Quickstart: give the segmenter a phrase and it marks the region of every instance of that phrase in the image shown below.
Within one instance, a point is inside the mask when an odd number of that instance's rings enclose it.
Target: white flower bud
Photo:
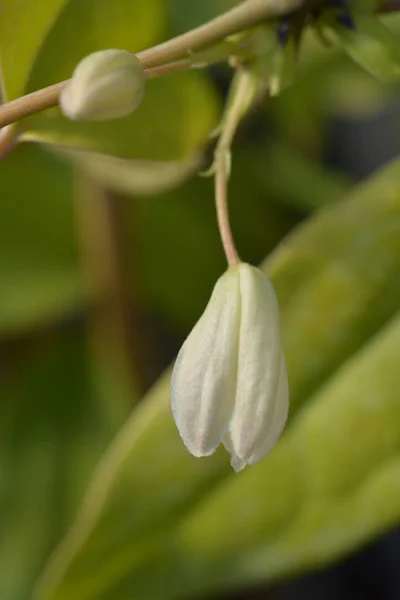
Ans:
[[[258,268],[242,263],[229,269],[217,282],[207,307],[182,347],[174,367],[171,386],[171,399],[173,415],[180,434],[189,451],[196,457],[211,455],[221,442],[231,455],[231,464],[237,472],[249,464],[255,464],[269,452],[277,442],[287,418],[289,399],[287,375],[281,346],[278,303],[273,287],[266,276]]]
[[[98,51],[87,56],[77,65],[72,76],[61,93],[59,103],[63,114],[72,120],[85,120],[94,121],[119,118],[126,116],[135,110],[143,98],[146,76],[143,68],[138,58],[133,54],[124,50],[109,49],[102,51]]]

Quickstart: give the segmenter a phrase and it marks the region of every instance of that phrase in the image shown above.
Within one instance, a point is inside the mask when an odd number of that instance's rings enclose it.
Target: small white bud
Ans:
[[[180,434],[189,451],[196,457],[211,455],[221,442],[231,455],[231,465],[238,471],[261,460],[275,445],[283,429],[288,414],[289,398],[287,374],[281,346],[278,303],[274,289],[268,279],[260,270],[245,263],[232,267],[217,281],[207,307],[182,347],[174,367],[171,386],[171,399],[173,415]]]
[[[143,68],[138,58],[133,54],[124,50],[109,49],[102,51],[98,51],[87,56],[76,66],[71,79],[67,83],[60,95],[59,104],[64,115],[70,119],[95,121],[125,117],[135,110],[143,98],[146,76]]]

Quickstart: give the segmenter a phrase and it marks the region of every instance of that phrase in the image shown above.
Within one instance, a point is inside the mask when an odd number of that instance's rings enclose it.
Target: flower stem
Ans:
[[[228,170],[229,166],[227,157],[222,157],[216,168],[215,179],[215,197],[218,225],[222,243],[229,267],[230,266],[240,263],[240,259],[235,246],[229,220],[229,214],[227,200],[227,191],[229,175]]]
[[[253,101],[255,89],[252,74],[245,68],[239,68],[233,79],[227,105],[222,123],[222,128],[215,152],[214,165],[212,169],[215,174],[215,198],[219,230],[226,257],[229,265],[237,264],[240,260],[234,242],[230,226],[228,209],[227,194],[228,181],[230,176],[231,166],[231,146],[238,126],[243,116]]]

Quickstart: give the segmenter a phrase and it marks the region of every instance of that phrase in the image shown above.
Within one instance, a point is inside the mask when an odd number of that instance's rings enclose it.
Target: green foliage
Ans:
[[[5,98],[10,100],[23,94],[36,56],[44,39],[69,0],[44,0],[40,2],[26,2],[26,0],[16,0],[11,2],[7,0],[1,0],[0,5],[0,67]]]
[[[169,8],[168,14],[172,32],[175,35],[185,32],[193,28],[214,18],[238,4],[238,0],[202,0],[202,2],[188,4],[187,0],[168,0]]]
[[[108,48],[124,49],[136,53],[155,43],[162,35],[165,17],[164,5],[161,0],[150,0],[143,2],[136,0],[113,0],[112,5],[106,0],[85,0],[84,4],[79,0],[68,0],[64,10],[44,41],[31,72],[25,91],[29,92],[69,78],[78,62],[92,52]]]
[[[32,352],[17,361],[18,374],[7,375],[3,361],[2,366],[2,403],[0,408],[1,490],[0,597],[10,600],[18,600],[29,597],[35,579],[49,553],[57,543],[74,516],[92,469],[104,448],[121,423],[121,416],[117,416],[117,406],[113,411],[99,403],[93,393],[87,370],[82,333],[72,332],[49,336]]]
[[[373,14],[354,13],[354,28],[338,24],[333,18],[329,28],[329,34],[349,55],[352,59],[377,78],[385,82],[397,82],[400,78],[400,51],[397,41],[387,28],[382,25]]]
[[[2,191],[0,206],[0,287],[1,291],[0,314],[0,334],[20,331],[59,319],[68,314],[82,303],[83,295],[79,274],[74,227],[72,195],[73,185],[71,169],[38,149],[24,146],[12,153],[0,167],[0,187]]]
[[[199,74],[192,71],[150,81],[146,84],[145,99],[132,115],[121,119],[101,122],[77,122],[69,121],[61,115],[59,109],[53,109],[26,119],[27,130],[22,135],[22,140],[37,141],[58,146],[75,147],[88,149],[126,158],[134,158],[156,160],[175,160],[188,158],[205,143],[207,136],[216,124],[216,103],[214,93],[207,81]]]
[[[312,219],[279,249],[266,264],[280,298],[292,400],[291,423],[275,451],[258,465],[238,475],[229,470],[227,455],[222,451],[207,459],[190,458],[175,429],[169,407],[169,375],[165,376],[134,413],[98,467],[78,521],[41,579],[36,596],[37,600],[106,600],[110,598],[176,598],[259,579],[267,580],[332,559],[394,523],[400,518],[399,458],[400,436],[400,408],[397,391],[400,382],[395,351],[400,342],[400,323],[398,313],[400,286],[395,276],[400,267],[400,174],[398,161],[354,193],[345,203],[332,207]],[[309,401],[299,410],[306,397]]]

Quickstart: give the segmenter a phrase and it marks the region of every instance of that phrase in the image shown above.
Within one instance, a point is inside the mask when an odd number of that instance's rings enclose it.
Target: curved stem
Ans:
[[[228,264],[231,266],[239,263],[240,259],[237,252],[233,238],[229,220],[229,215],[227,201],[228,172],[229,166],[228,161],[222,157],[216,168],[215,179],[215,197],[218,225],[222,243]]]
[[[222,242],[227,260],[229,265],[237,264],[240,260],[234,242],[230,226],[227,202],[227,190],[231,167],[231,146],[238,126],[243,116],[251,105],[256,91],[252,74],[244,68],[237,71],[233,80],[226,110],[223,118],[222,129],[215,152],[214,168],[215,172],[215,196],[218,224]]]
[[[298,8],[303,4],[305,0],[246,0],[225,13],[198,27],[175,38],[139,53],[138,57],[145,67],[155,66],[161,62],[169,62],[185,56],[191,51],[193,52],[236,33],[254,26],[264,20],[284,15]]]

